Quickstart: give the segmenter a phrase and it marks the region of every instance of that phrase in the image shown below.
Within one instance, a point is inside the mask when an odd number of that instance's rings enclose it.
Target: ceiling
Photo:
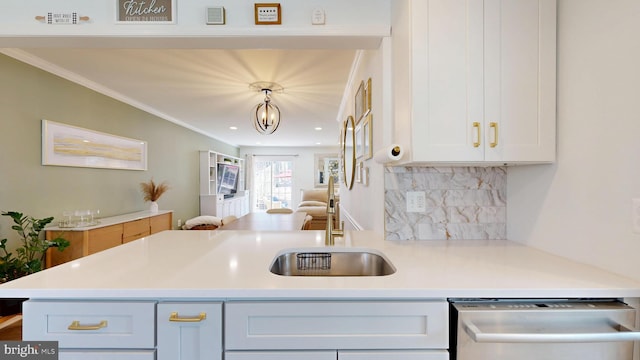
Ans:
[[[76,82],[173,122],[235,146],[289,146],[302,147],[337,146],[339,133],[338,116],[343,96],[357,51],[352,49],[264,49],[256,50],[234,49],[177,49],[43,48],[4,49],[4,53]],[[272,101],[280,107],[282,120],[279,129],[273,135],[260,135],[250,121],[250,109],[265,97],[262,93],[251,90],[249,85],[257,81],[276,82],[284,88],[283,92],[272,94]]]

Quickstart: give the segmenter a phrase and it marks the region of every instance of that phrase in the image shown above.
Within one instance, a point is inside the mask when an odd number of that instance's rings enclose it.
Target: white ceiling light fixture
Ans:
[[[279,107],[271,101],[271,94],[275,92],[283,92],[284,88],[280,85],[276,83],[264,82],[258,82],[250,84],[251,89],[262,92],[265,96],[264,101],[254,106],[251,112],[251,120],[256,130],[260,133],[266,135],[274,133],[279,126],[281,117]]]

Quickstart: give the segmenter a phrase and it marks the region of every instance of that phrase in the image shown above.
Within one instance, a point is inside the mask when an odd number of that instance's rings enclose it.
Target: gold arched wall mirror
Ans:
[[[349,116],[343,123],[343,133],[344,137],[342,142],[343,170],[345,184],[348,190],[351,190],[353,185],[354,180],[356,160],[355,147],[355,123],[353,117]]]

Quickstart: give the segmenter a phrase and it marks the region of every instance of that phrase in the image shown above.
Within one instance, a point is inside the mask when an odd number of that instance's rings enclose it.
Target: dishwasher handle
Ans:
[[[597,342],[615,342],[636,341],[640,340],[640,330],[636,329],[632,329],[617,323],[610,324],[617,332],[570,333],[487,333],[483,332],[472,322],[468,320],[462,323],[466,332],[475,342],[482,343],[564,343]]]

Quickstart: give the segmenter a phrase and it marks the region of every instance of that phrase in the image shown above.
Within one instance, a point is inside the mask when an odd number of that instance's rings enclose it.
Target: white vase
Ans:
[[[153,213],[157,213],[159,209],[158,206],[157,202],[153,201],[152,200],[150,207],[150,212]]]

